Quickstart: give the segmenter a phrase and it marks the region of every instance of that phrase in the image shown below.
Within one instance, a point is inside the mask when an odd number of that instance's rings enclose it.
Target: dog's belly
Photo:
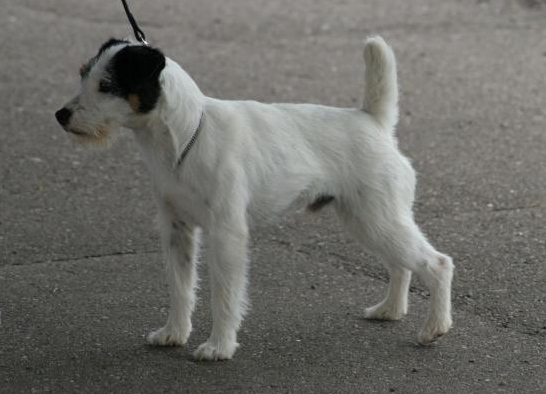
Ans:
[[[299,168],[303,171],[291,171],[295,167],[289,168],[282,167],[270,172],[266,178],[254,179],[251,183],[251,188],[249,211],[252,217],[265,218],[269,219],[274,215],[290,209],[298,209],[302,207],[309,206],[321,196],[330,196],[334,194],[334,186],[332,181],[328,179],[327,175],[318,171],[313,171],[308,168]],[[319,208],[320,203],[313,206]]]

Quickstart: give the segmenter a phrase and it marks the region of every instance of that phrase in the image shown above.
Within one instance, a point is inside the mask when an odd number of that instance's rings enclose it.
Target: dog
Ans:
[[[314,213],[327,205],[332,205],[345,227],[370,252],[381,260],[389,272],[390,281],[386,299],[363,312],[367,319],[396,320],[407,314],[408,292],[413,271],[430,290],[430,310],[417,340],[421,344],[429,344],[448,332],[451,326],[451,284],[454,266],[450,257],[435,250],[415,223],[412,210],[416,181],[415,173],[409,161],[398,149],[395,128],[398,118],[398,94],[395,54],[380,36],[368,38],[364,48],[365,79],[363,108],[339,108],[308,104],[265,104],[253,101],[227,101],[206,97],[186,72],[157,48],[127,40],[111,39],[80,69],[81,91],[55,114],[59,123],[77,142],[109,146],[121,127],[132,129],[152,178],[158,210],[160,232],[169,288],[170,310],[165,326],[149,334],[147,340],[151,345],[178,346],[186,344],[192,328],[191,315],[195,305],[196,267],[201,234],[207,237],[210,248],[207,258],[210,280],[213,324],[210,336],[193,354],[198,361],[231,359],[238,346],[237,333],[248,306],[246,293],[247,285],[249,223],[281,212],[291,205],[302,204]]]

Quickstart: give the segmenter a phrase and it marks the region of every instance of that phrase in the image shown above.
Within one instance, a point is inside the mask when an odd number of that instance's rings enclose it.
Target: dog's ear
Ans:
[[[140,45],[129,45],[120,50],[112,59],[110,67],[111,79],[120,95],[128,100],[131,105],[136,112],[146,113],[153,109],[160,95],[159,75],[164,68],[166,63],[165,57],[160,50],[148,46]]]

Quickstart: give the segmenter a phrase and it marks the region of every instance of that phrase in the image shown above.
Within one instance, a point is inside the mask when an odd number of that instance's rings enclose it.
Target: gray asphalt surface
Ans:
[[[241,346],[232,361],[217,363],[192,362],[190,352],[206,338],[211,325],[206,270],[201,266],[201,296],[194,319],[194,331],[187,348],[156,349],[145,345],[145,335],[165,322],[168,304],[149,180],[129,131],[109,151],[93,151],[71,144],[52,115],[78,89],[78,67],[110,36],[126,37],[132,33],[118,1],[0,0],[0,96],[3,100],[0,121],[0,392],[233,393],[546,393],[546,111],[546,3],[536,0],[410,0],[335,0],[129,1],[150,40],[183,65],[206,94],[220,98],[253,99],[269,102],[309,102],[349,107],[360,104],[363,80],[362,47],[366,35],[382,34],[397,54],[401,92],[400,144],[419,172],[416,218],[438,249],[453,256],[457,267],[453,290],[455,327],[439,344],[422,349],[415,340],[428,306],[428,294],[417,280],[412,285],[409,315],[400,322],[380,323],[363,320],[363,309],[381,300],[387,288],[387,272],[343,232],[329,209],[316,216],[294,211],[253,231],[251,282],[252,309],[239,334]]]

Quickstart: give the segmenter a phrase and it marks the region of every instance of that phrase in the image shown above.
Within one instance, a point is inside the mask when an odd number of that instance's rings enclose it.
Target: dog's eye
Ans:
[[[113,91],[113,87],[111,83],[110,82],[105,80],[101,80],[99,83],[99,92],[104,93],[110,93]]]

